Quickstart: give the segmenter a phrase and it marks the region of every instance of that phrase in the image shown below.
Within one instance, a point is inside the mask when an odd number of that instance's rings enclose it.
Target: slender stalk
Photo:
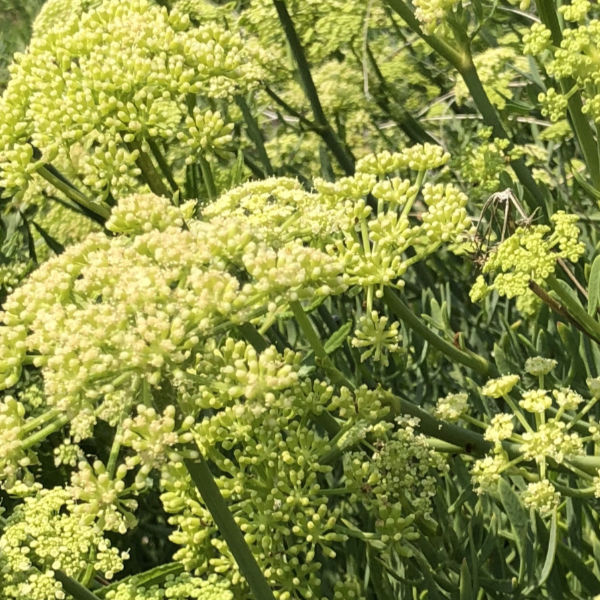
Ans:
[[[65,591],[69,594],[76,600],[100,600],[100,598],[81,584],[67,575],[62,570],[54,570],[54,578],[61,583]]]
[[[22,448],[26,449],[31,447],[42,441],[53,433],[57,431],[69,422],[69,418],[63,414],[47,425],[43,428],[23,440],[22,444]]]
[[[274,176],[274,170],[272,166],[265,147],[262,133],[255,118],[250,109],[244,97],[238,94],[235,98],[236,102],[241,111],[247,127],[249,137],[255,145],[259,160],[263,166],[266,174],[270,176]]]
[[[117,462],[121,447],[121,433],[122,429],[121,424],[119,424],[113,440],[107,464],[107,471],[111,478],[114,477],[117,465]]]
[[[36,172],[47,181],[67,196],[73,202],[100,218],[101,219],[94,219],[102,224],[107,220],[110,215],[110,209],[103,202],[94,202],[90,200],[82,193],[69,183],[48,165],[43,165],[38,168]]]
[[[171,193],[162,180],[159,174],[158,174],[150,157],[142,148],[140,140],[136,140],[127,144],[130,151],[137,151],[138,155],[136,160],[136,164],[141,171],[144,179],[154,194],[168,198],[171,198]]]
[[[533,281],[529,281],[529,288],[547,305],[557,314],[573,325],[577,329],[586,335],[590,336],[595,342],[600,343],[600,339],[598,339],[592,335],[585,328],[562,304],[549,295],[546,291]]]
[[[280,0],[273,0],[279,19],[284,31],[297,66],[302,88],[311,106],[315,122],[318,127],[321,136],[332,152],[347,175],[353,175],[355,168],[354,159],[329,123],[324,112],[300,41],[284,1]]]
[[[197,161],[201,171],[203,180],[207,194],[209,200],[214,200],[217,196],[217,192],[212,172],[210,165],[203,155],[199,153],[198,157],[198,161]]]
[[[299,301],[290,302],[290,307],[298,324],[303,332],[321,365],[337,382],[351,390],[355,388],[354,384],[346,378],[347,377],[336,368],[323,347],[320,336],[309,319]]]
[[[167,180],[173,192],[179,191],[179,187],[175,181],[170,168],[165,158],[158,145],[152,138],[147,140],[151,151],[162,173]]]
[[[573,283],[577,289],[585,299],[587,301],[589,297],[587,291],[579,281],[573,272],[567,264],[562,258],[558,258],[557,262],[562,269],[569,278]]]
[[[56,418],[62,412],[58,409],[54,408],[43,413],[37,417],[27,421],[21,428],[21,433],[26,434],[36,429],[41,425],[52,419]]]
[[[587,312],[575,298],[571,296],[569,292],[565,289],[554,275],[550,275],[546,280],[549,286],[558,296],[562,304],[573,318],[580,324],[586,334],[599,343],[600,343],[600,324],[591,316]]]
[[[402,131],[411,139],[417,143],[423,143],[427,142],[436,144],[437,142],[422,126],[419,121],[412,116],[409,111],[402,107],[403,103],[394,90],[393,86],[390,86],[380,69],[369,45],[367,43],[366,48],[367,57],[370,65],[379,83],[379,86],[383,94],[378,94],[375,99],[378,105],[393,118]],[[394,110],[391,105],[388,96],[393,99],[398,109]]]
[[[204,458],[200,455],[197,460],[183,459],[192,480],[213,518],[221,534],[225,540],[250,588],[256,600],[274,600],[274,596],[267,581],[250,550],[239,527],[236,523],[215,481],[208,465]]]
[[[319,129],[316,124],[309,120],[296,110],[292,107],[267,85],[265,85],[264,89],[267,94],[288,113],[297,119],[301,123],[310,130],[315,132]]]
[[[442,338],[437,334],[426,326],[411,310],[391,288],[386,287],[384,291],[383,299],[392,312],[417,334],[421,336],[433,346],[444,354],[451,360],[457,362],[474,370],[482,375],[489,376],[495,373],[495,368],[484,358],[469,351],[464,351],[456,347],[450,342]]]

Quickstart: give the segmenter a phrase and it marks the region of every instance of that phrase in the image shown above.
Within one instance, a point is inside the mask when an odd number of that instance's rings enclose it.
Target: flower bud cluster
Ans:
[[[186,472],[182,461],[193,454],[184,447],[193,441],[218,472],[217,482],[252,550],[280,599],[320,594],[322,561],[335,556],[347,535],[340,528],[347,493],[327,494],[335,477],[343,491],[346,476],[320,460],[373,435],[385,441],[376,456],[379,497],[391,499],[377,508],[376,534],[398,543],[413,538],[411,502],[427,515],[440,462],[414,433],[414,423],[385,424],[386,411],[379,391],[342,389],[337,392],[328,382],[310,382],[304,377],[299,353],[269,347],[261,351],[218,330],[232,330],[232,324],[260,324],[273,317],[263,312],[286,311],[291,301],[313,302],[344,291],[352,281],[373,286],[396,281],[409,263],[404,251],[416,249],[409,260],[421,259],[461,230],[450,214],[461,214],[466,198],[453,186],[412,184],[406,179],[361,172],[336,182],[319,182],[316,190],[308,193],[290,178],[249,183],[231,191],[204,209],[203,220],[193,218],[193,205],[171,206],[166,199],[145,192],[123,197],[114,208],[107,225],[117,236],[96,232],[42,264],[3,304],[0,351],[15,359],[0,371],[0,386],[14,387],[25,363],[38,370],[43,380],[43,404],[21,403],[17,396],[3,405],[8,430],[16,432],[0,452],[1,476],[12,485],[33,485],[29,451],[48,430],[68,429],[54,459],[71,472],[72,518],[101,530],[124,532],[135,524],[136,495],[152,484],[152,470],[160,471],[162,499],[174,530],[172,540],[181,547],[175,557],[191,569],[223,573],[240,590],[245,585],[234,560]],[[368,342],[381,359],[399,344],[399,325],[371,311],[372,329],[366,323],[357,339]],[[440,148],[417,146],[390,157],[398,169],[417,169],[421,182],[427,168],[442,166],[449,158]],[[83,459],[76,446],[93,434],[99,419],[117,430],[109,462]],[[326,410],[344,428],[335,443],[310,422]],[[379,183],[378,214],[367,205],[366,198]],[[420,222],[413,223],[410,211],[414,202],[424,207]],[[98,571],[112,572],[99,561]],[[185,408],[185,419],[174,406]]]
[[[67,598],[62,586],[54,577],[54,571],[59,569],[71,577],[76,578],[85,571],[90,561],[94,571],[109,579],[123,569],[123,561],[128,557],[127,553],[118,551],[102,534],[102,530],[95,522],[93,516],[90,521],[83,519],[76,509],[71,490],[67,488],[40,489],[37,495],[27,498],[15,508],[7,519],[0,538],[0,586],[3,598],[17,600],[28,598],[43,600]]]
[[[399,326],[399,322],[393,321],[388,328],[388,317],[379,315],[378,311],[373,311],[368,315],[361,316],[359,320],[351,342],[353,347],[366,348],[361,354],[361,362],[372,356],[374,361],[381,362],[383,366],[387,366],[389,362],[388,353],[393,353],[398,350],[401,339],[398,332]]]
[[[298,356],[293,353],[279,354],[271,347],[259,354],[248,344],[229,338],[220,347],[211,342],[197,365],[195,378],[199,387],[196,405],[201,411],[192,430],[201,450],[224,475],[217,478],[217,483],[261,568],[279,598],[290,598],[295,589],[309,596],[317,593],[320,585],[320,555],[335,557],[334,545],[346,538],[334,530],[340,510],[321,490],[324,475],[331,472],[331,467],[319,464],[315,459],[330,450],[329,441],[304,423],[311,407],[330,402],[332,390],[308,389],[298,379]],[[212,571],[226,573],[234,585],[242,585],[238,568],[224,541],[214,536],[215,528],[212,518],[177,461],[170,461],[161,468],[162,501],[170,515],[169,522],[177,528],[170,538],[181,547],[174,556],[189,568],[201,568],[207,560]],[[304,399],[307,392],[313,396],[307,403]]]
[[[192,441],[193,436],[189,431],[194,422],[194,417],[189,416],[184,419],[180,426],[176,427],[175,418],[176,414],[175,405],[168,405],[162,415],[158,415],[154,409],[141,404],[136,407],[136,416],[132,418],[126,418],[123,422],[119,440],[122,446],[133,450],[134,454],[127,457],[123,466],[123,477],[126,471],[125,467],[129,469],[140,466],[136,475],[135,484],[138,489],[144,488],[146,478],[151,470],[159,468],[169,461],[182,461],[182,456],[174,449],[180,444],[186,444]],[[117,481],[116,492],[121,491],[124,486]],[[114,495],[113,503],[116,499],[118,494]]]
[[[377,436],[376,451],[370,456],[365,450],[347,454],[344,462],[347,482],[354,490],[353,497],[357,505],[362,505],[377,516],[375,523],[375,529],[384,543],[389,544],[418,538],[419,534],[412,525],[415,518],[429,518],[433,510],[432,499],[436,492],[438,476],[447,470],[446,460],[441,455],[429,447],[424,436],[415,432],[419,420],[408,416],[396,418],[396,428],[392,431],[373,429],[372,433]],[[405,510],[407,506],[411,507],[410,513]]]
[[[113,589],[109,590],[105,596],[106,600],[163,600],[167,598],[171,600],[187,600],[191,598],[198,600],[234,600],[234,596],[230,588],[229,582],[224,578],[214,575],[204,578],[194,576],[186,572],[176,575],[168,574],[162,583],[150,585],[137,581],[135,577],[128,578],[126,582],[120,583]]]
[[[584,251],[584,244],[578,240],[580,232],[576,224],[578,216],[559,211],[551,216],[554,228],[544,225],[522,226],[518,227],[513,234],[493,249],[482,270],[484,274],[495,273],[493,284],[487,284],[482,274],[477,279],[471,291],[471,299],[476,302],[494,288],[501,295],[509,298],[531,295],[529,285],[532,281],[540,285],[550,276],[554,274],[557,259],[565,259],[576,263]]]
[[[11,68],[11,80],[0,102],[3,119],[0,125],[0,183],[6,195],[23,194],[40,162],[51,162],[100,196],[119,195],[138,190],[140,170],[136,164],[140,149],[147,151],[146,140],[178,146],[190,161],[198,151],[211,153],[229,144],[232,126],[221,113],[196,106],[189,113],[187,101],[192,94],[201,97],[203,105],[209,99],[227,99],[254,86],[260,73],[253,53],[236,30],[228,30],[216,21],[208,21],[196,26],[149,0],[120,1],[104,0],[91,6],[82,2],[67,7],[61,0],[49,0],[44,6],[27,52],[17,56]],[[34,145],[41,153],[41,159],[34,159]]]
[[[460,0],[412,0],[415,7],[415,15],[420,22],[425,33],[432,34],[439,30],[443,25],[448,13],[457,5],[461,4]]]
[[[561,502],[560,486],[569,486],[572,482],[565,473],[578,458],[589,453],[585,443],[597,440],[598,426],[592,418],[585,425],[581,417],[586,414],[597,399],[586,400],[572,388],[556,387],[550,391],[539,387],[518,391],[520,398],[518,402],[513,401],[520,379],[518,375],[507,375],[487,382],[481,389],[482,395],[496,399],[510,408],[512,412],[496,413],[485,427],[484,439],[494,444],[486,456],[475,461],[471,470],[472,479],[477,493],[496,493],[498,483],[502,477],[520,476],[525,472],[520,465],[524,463],[535,464],[538,474],[528,473],[529,482],[526,488],[518,492],[525,506],[536,509],[544,516],[548,516]],[[543,382],[557,365],[555,360],[537,356],[526,360],[526,371]],[[561,465],[561,469],[551,475],[549,469]],[[581,427],[586,427],[590,435],[584,436]],[[593,379],[588,382],[591,391],[595,384]],[[575,474],[581,477],[581,471],[574,467]]]
[[[552,60],[546,61],[548,74],[557,79],[571,79],[575,85],[573,89],[580,91],[583,104],[582,111],[595,121],[600,120],[600,70],[597,64],[595,50],[600,40],[600,20],[594,19],[584,22],[591,4],[585,0],[578,0],[559,8],[566,20],[580,23],[574,27],[566,27],[559,48],[552,48],[553,54]],[[553,121],[566,116],[567,97],[550,88],[544,97],[545,109]],[[530,43],[531,49],[539,51],[548,47],[549,32],[539,29],[534,39]]]

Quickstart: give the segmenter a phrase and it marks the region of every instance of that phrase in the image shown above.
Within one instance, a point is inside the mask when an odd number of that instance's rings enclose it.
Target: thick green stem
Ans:
[[[238,94],[235,99],[235,100],[242,113],[247,128],[248,134],[255,146],[259,160],[263,166],[265,173],[270,176],[274,175],[274,171],[267,153],[264,143],[263,135],[257,122],[244,97]]]
[[[485,440],[481,434],[471,431],[449,423],[438,420],[425,410],[412,403],[402,399],[388,391],[384,391],[383,395],[390,407],[396,415],[406,414],[419,418],[419,431],[431,437],[461,448],[468,453],[484,454],[491,450],[494,445]]]
[[[435,51],[458,69],[463,60],[463,54],[445,41],[442,37],[429,35],[425,34],[421,28],[419,22],[415,16],[413,10],[407,3],[402,0],[385,0],[390,7],[405,21],[407,25],[429,45]]]
[[[94,202],[90,200],[82,193],[60,176],[48,165],[43,165],[35,172],[67,196],[72,201],[83,208],[87,211],[99,217],[102,224],[107,220],[110,215],[110,208],[101,202]]]
[[[197,460],[184,459],[186,467],[196,487],[199,494],[202,498],[234,557],[256,600],[275,600],[269,585],[248,546],[240,529],[236,523],[215,481],[208,465],[201,455]]]
[[[72,596],[76,600],[101,600],[96,595],[81,584],[67,575],[62,570],[54,570],[54,578],[60,582],[66,592]]]
[[[130,151],[137,151],[138,155],[136,160],[136,164],[141,171],[145,182],[147,183],[153,193],[159,196],[163,196],[167,198],[171,198],[171,193],[162,180],[155,168],[150,157],[142,148],[140,140],[136,140],[127,144]]]
[[[324,112],[299,38],[284,1],[280,0],[273,0],[280,21],[284,31],[297,66],[301,85],[311,107],[317,130],[347,175],[353,175],[355,168],[354,159],[329,123]]]
[[[391,288],[386,287],[384,291],[383,299],[392,312],[410,328],[433,346],[444,354],[451,360],[459,363],[470,368],[484,376],[489,376],[494,374],[494,368],[486,359],[469,351],[464,351],[456,347],[450,342],[442,338],[426,326],[411,310]]]
[[[268,348],[270,344],[251,323],[244,323],[240,325],[239,324],[238,328],[244,339],[252,345],[257,352],[262,352]]]

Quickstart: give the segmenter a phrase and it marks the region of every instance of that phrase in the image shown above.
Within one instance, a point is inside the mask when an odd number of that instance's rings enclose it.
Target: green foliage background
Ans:
[[[23,51],[28,42],[31,35],[31,25],[44,0],[1,0],[0,5],[0,89],[4,88],[8,80],[8,67],[15,52]]]

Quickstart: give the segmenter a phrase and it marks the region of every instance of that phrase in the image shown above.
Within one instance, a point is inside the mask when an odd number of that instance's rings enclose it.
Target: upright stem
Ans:
[[[136,164],[141,171],[144,179],[154,194],[168,198],[170,198],[171,194],[169,190],[165,185],[156,170],[149,156],[142,148],[140,140],[136,140],[127,144],[130,151],[138,150],[138,156],[136,160]]]
[[[355,388],[354,384],[345,377],[345,375],[336,368],[325,350],[318,333],[309,319],[304,309],[299,301],[290,302],[290,307],[297,322],[322,366],[337,382],[351,390]]]
[[[199,153],[198,158],[198,164],[200,168],[207,195],[210,201],[215,200],[217,196],[217,192],[212,172],[210,165],[203,155]]]
[[[170,168],[167,162],[158,145],[152,138],[147,140],[151,151],[153,155],[156,160],[161,171],[167,180],[173,192],[179,191],[178,185],[175,181]]]
[[[329,123],[323,110],[302,46],[284,1],[280,0],[273,0],[280,21],[288,41],[293,56],[297,66],[301,85],[311,107],[316,125],[321,136],[332,152],[347,175],[353,175],[355,168],[354,159]]]
[[[244,97],[239,95],[234,98],[242,112],[247,128],[249,136],[256,148],[259,160],[263,166],[265,173],[270,176],[274,175],[274,171],[265,148],[263,136],[257,122]]]

